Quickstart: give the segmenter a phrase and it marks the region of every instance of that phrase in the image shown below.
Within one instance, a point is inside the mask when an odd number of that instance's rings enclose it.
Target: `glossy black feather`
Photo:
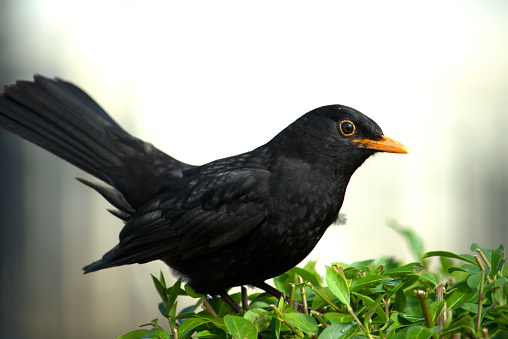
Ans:
[[[346,106],[336,105],[322,107],[305,114],[264,145],[252,151],[199,166],[185,164],[161,152],[151,145],[131,136],[119,126],[87,95],[74,85],[61,81],[35,76],[35,82],[21,82],[5,88],[0,100],[0,126],[48,150],[112,186],[108,188],[83,180],[88,185],[95,189],[118,209],[117,215],[126,221],[117,245],[96,262],[84,267],[86,273],[105,268],[160,259],[181,275],[199,292],[217,294],[232,286],[255,284],[282,273],[298,264],[314,247],[327,229],[337,218],[350,177],[359,166],[376,151],[361,148],[339,132],[338,123],[349,119],[356,125],[356,137],[381,140],[382,132],[378,125],[360,112]]]

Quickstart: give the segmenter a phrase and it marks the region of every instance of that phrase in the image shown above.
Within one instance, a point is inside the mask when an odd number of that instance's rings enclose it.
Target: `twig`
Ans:
[[[443,296],[445,289],[444,284],[442,283],[435,287],[435,299],[436,301],[443,300]],[[444,325],[446,318],[446,301],[436,323],[436,326],[444,326]]]
[[[211,316],[218,317],[218,315],[215,311],[207,298],[206,297],[203,303],[203,307]]]
[[[305,314],[309,314],[308,310],[308,306],[306,296],[305,289],[305,285],[301,285],[303,284],[303,280],[302,277],[298,276],[298,281],[301,287],[300,288],[302,299],[303,306],[304,310],[303,310]]]
[[[433,329],[434,325],[431,318],[429,308],[427,302],[427,293],[422,290],[418,290],[414,291],[415,295],[418,299],[420,303],[423,313],[425,320],[426,325],[429,329]],[[438,337],[436,333],[435,333],[431,336],[435,339],[438,339]]]
[[[270,305],[270,306],[277,314],[280,318],[280,320],[294,332],[295,332],[298,337],[303,338],[304,338],[304,334],[302,332],[289,322],[287,321],[281,311],[273,304]]]

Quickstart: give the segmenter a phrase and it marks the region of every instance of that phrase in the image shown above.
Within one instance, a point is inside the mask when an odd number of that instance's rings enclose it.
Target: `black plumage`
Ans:
[[[283,273],[298,264],[315,246],[325,231],[337,218],[350,177],[367,158],[378,151],[406,153],[408,149],[391,139],[384,137],[381,128],[368,117],[349,107],[338,105],[323,106],[302,116],[265,144],[249,152],[196,166],[183,163],[163,153],[150,144],[129,135],[88,95],[70,83],[34,76],[34,82],[18,81],[15,85],[5,86],[0,99],[0,126],[51,152],[103,181],[107,186],[79,179],[101,193],[117,210],[113,213],[125,221],[118,244],[101,259],[83,268],[86,273],[115,266],[161,260],[186,279],[196,291],[213,295],[222,294],[230,287],[242,285],[264,286],[264,280]]]

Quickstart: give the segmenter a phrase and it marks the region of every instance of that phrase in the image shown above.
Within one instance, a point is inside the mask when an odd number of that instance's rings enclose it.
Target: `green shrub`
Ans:
[[[164,338],[188,339],[193,338],[213,339],[244,338],[315,338],[326,339],[349,338],[443,338],[455,333],[454,338],[508,338],[508,284],[505,251],[502,245],[495,249],[484,249],[475,244],[470,247],[474,255],[437,251],[423,253],[421,241],[409,230],[392,223],[392,227],[406,238],[414,254],[420,256],[420,261],[402,265],[392,259],[384,258],[347,264],[338,262],[327,267],[324,279],[317,273],[314,262],[310,262],[303,268],[297,267],[274,279],[275,286],[289,296],[289,303],[293,300],[304,305],[308,312],[301,313],[293,309],[283,298],[279,300],[266,293],[253,293],[247,296],[246,289],[242,290],[249,309],[241,315],[235,314],[228,305],[218,298],[209,299],[196,293],[187,285],[182,286],[180,279],[172,287],[167,287],[162,272],[159,278],[153,277],[156,288],[162,299],[159,308],[162,314],[170,323],[167,332],[154,319],[149,325],[151,329],[139,329],[123,335],[118,339]],[[196,304],[177,313],[178,299],[181,295],[197,299]],[[429,257],[438,257],[440,266],[432,271],[427,268]],[[240,304],[242,299],[242,293],[236,293],[231,297]]]

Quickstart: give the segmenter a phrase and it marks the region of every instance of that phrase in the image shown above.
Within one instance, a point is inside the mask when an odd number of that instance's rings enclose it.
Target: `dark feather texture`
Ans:
[[[49,151],[105,182],[110,187],[80,180],[101,194],[119,211],[113,212],[126,222],[117,245],[99,260],[85,267],[85,273],[106,268],[161,259],[184,278],[200,293],[221,294],[229,287],[248,284],[256,285],[295,266],[309,254],[326,230],[337,218],[350,177],[367,158],[378,151],[388,151],[378,145],[387,141],[375,122],[354,109],[339,105],[324,106],[302,116],[267,143],[252,151],[199,166],[185,164],[163,153],[151,145],[129,135],[86,94],[70,83],[35,76],[35,82],[21,82],[5,87],[0,99],[0,126]],[[402,152],[402,146],[395,146]]]

